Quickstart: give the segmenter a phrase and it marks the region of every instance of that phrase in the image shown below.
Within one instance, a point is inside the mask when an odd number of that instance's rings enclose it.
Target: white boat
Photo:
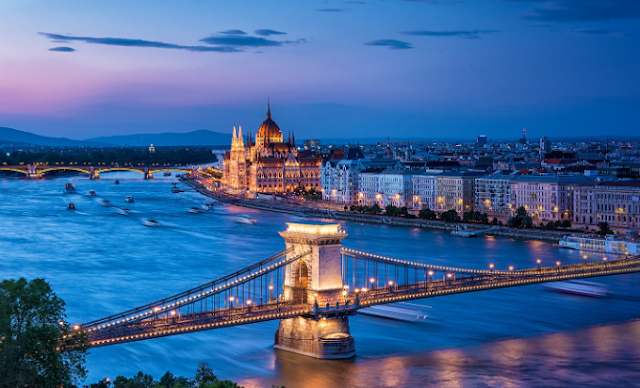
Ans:
[[[131,213],[132,212],[128,209],[118,208],[116,210],[118,214],[126,216],[129,216]]]
[[[202,212],[202,210],[200,208],[196,207],[192,207],[188,209],[188,212],[194,214],[198,214]]]
[[[125,202],[129,203],[133,203],[134,201],[134,199],[130,196],[126,196],[125,198]]]
[[[257,224],[257,221],[248,215],[244,214],[246,215],[241,215],[236,218],[236,222],[247,225],[253,225]]]
[[[415,322],[420,321],[424,321],[428,319],[428,315],[426,309],[430,307],[416,304],[399,302],[401,303],[396,303],[374,306],[367,308],[363,308],[357,312],[361,314],[379,317],[390,319]]]
[[[74,194],[76,193],[76,189],[74,185],[70,183],[66,183],[63,189],[63,193],[66,194]]]
[[[610,235],[605,238],[597,237],[587,237],[565,236],[559,241],[559,245],[565,248],[607,253],[620,254],[626,254],[635,255],[640,254],[640,242],[627,240],[611,235]]]
[[[172,172],[171,174],[171,171],[165,171],[163,175],[166,176],[171,176]]]
[[[102,206],[106,207],[111,206],[111,205],[110,201],[109,201],[105,199],[100,199],[100,201],[99,201]]]
[[[160,223],[152,219],[144,218],[142,219],[142,223],[144,226],[151,227],[157,227],[161,226]]]
[[[593,297],[604,297],[609,292],[606,286],[600,283],[578,280],[567,280],[569,281],[547,283],[543,285],[553,291]]]

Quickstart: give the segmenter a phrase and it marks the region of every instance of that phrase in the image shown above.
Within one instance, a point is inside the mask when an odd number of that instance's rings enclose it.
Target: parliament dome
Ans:
[[[278,143],[283,141],[283,136],[281,131],[278,126],[271,118],[270,105],[267,112],[267,118],[260,126],[256,136],[256,143],[268,144],[269,143]]]

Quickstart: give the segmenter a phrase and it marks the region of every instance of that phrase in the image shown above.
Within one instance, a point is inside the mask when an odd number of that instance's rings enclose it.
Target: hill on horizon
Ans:
[[[6,127],[0,127],[0,144],[5,144],[5,142],[22,146],[32,144],[43,146],[61,147],[68,146],[109,146],[110,144],[101,143],[88,140],[87,141],[75,140],[64,138],[50,137],[37,135],[32,133],[18,130]]]
[[[114,144],[122,146],[126,145],[131,146],[148,146],[152,144],[155,146],[224,146],[231,144],[231,135],[202,129],[190,132],[182,133],[167,132],[156,134],[141,134],[114,136],[106,136],[87,139],[86,141]]]

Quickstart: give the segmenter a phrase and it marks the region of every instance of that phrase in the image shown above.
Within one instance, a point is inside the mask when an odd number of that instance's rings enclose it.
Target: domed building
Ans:
[[[321,190],[321,158],[317,155],[301,156],[295,145],[295,135],[289,135],[288,141],[284,142],[284,137],[281,130],[271,117],[270,106],[268,107],[266,120],[260,125],[254,141],[250,135],[243,139],[242,128],[233,127],[233,134],[231,150],[226,153],[223,162],[223,175],[222,182],[228,191],[235,193],[247,192],[252,193],[281,193],[292,192],[300,188]]]

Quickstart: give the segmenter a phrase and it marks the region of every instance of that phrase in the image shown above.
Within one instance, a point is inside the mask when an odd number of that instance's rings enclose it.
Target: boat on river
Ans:
[[[129,203],[133,203],[134,201],[134,199],[130,196],[126,196],[125,198],[125,202]]]
[[[97,195],[95,191],[94,190],[90,190],[89,192],[89,196],[94,197]]]
[[[235,221],[242,224],[247,225],[253,225],[257,224],[257,221],[250,216],[246,214],[236,217]]]
[[[145,226],[150,227],[157,227],[161,226],[160,223],[152,219],[147,218],[143,218],[142,220],[142,224]]]
[[[76,210],[74,203],[69,203],[67,209],[68,210]]]
[[[196,207],[192,207],[188,209],[188,212],[194,214],[198,214],[202,213],[202,210],[200,208]]]
[[[105,199],[100,199],[100,201],[99,201],[102,206],[107,207],[111,206],[111,202]]]
[[[373,306],[359,310],[358,313],[361,314],[396,320],[415,322],[424,321],[428,319],[428,315],[426,311],[427,306],[404,302],[395,303]]]
[[[128,216],[131,214],[131,210],[124,208],[118,208],[117,207],[116,212],[121,215]]]
[[[612,235],[610,235],[605,238],[592,236],[581,237],[573,236],[565,236],[559,241],[559,245],[565,248],[607,253],[618,254],[624,254],[635,255],[640,254],[640,242],[636,240],[628,240]]]
[[[163,175],[166,176],[171,176],[172,172],[171,174],[171,171],[165,171]]]
[[[74,194],[76,193],[76,189],[74,185],[70,183],[66,183],[64,186],[63,191],[64,194]]]
[[[602,297],[606,296],[608,292],[608,288],[604,285],[600,283],[581,280],[567,280],[569,281],[555,282],[544,284],[545,287],[556,292],[567,293],[585,296],[596,297]]]

